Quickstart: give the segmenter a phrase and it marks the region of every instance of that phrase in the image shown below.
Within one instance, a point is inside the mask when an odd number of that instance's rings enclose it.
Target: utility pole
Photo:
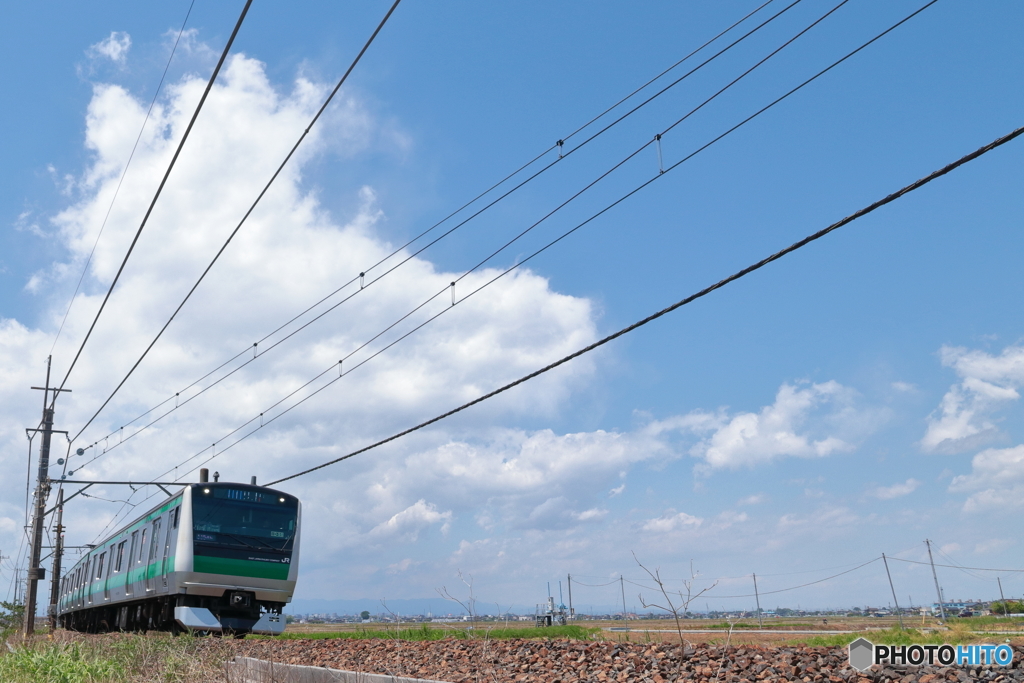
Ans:
[[[1001,584],[1001,578],[997,576],[997,582],[999,587],[1000,597],[1001,602],[1003,606],[1004,611],[1004,615],[1009,615],[1009,610],[1003,594],[1003,590]]]
[[[627,612],[625,596],[624,591],[624,577],[620,574],[620,587],[622,592],[623,608],[623,616],[624,624],[628,623],[627,622]]]
[[[757,586],[756,578],[756,574],[752,574],[755,592],[755,596],[757,609],[757,613],[759,625],[759,629],[763,628],[762,617],[760,605],[759,600],[759,594]]]
[[[571,581],[571,574],[567,574],[567,581],[569,601],[569,614],[570,618],[574,618],[574,612],[572,604]]]
[[[48,357],[47,366],[46,383],[45,387],[31,387],[33,390],[44,390],[43,406],[42,429],[32,430],[42,432],[37,480],[31,536],[31,545],[26,577],[25,606],[23,633],[26,637],[34,634],[34,621],[37,601],[38,581],[45,578],[45,569],[39,567],[42,544],[46,506],[50,485],[48,473],[50,448],[54,413],[53,404],[60,392],[71,390],[51,388],[49,384],[52,357]],[[51,390],[54,395],[53,403],[48,404]]]
[[[941,617],[943,621],[946,621],[946,615],[944,610],[943,597],[938,581],[931,550],[931,541],[927,538],[925,541],[928,551],[930,563],[939,603]]]
[[[57,605],[60,593],[60,582],[62,557],[64,541],[63,536],[64,528],[62,524],[63,500],[63,491],[61,487],[58,491],[57,506],[57,519],[55,527],[55,541],[51,582],[51,589],[48,613],[51,634],[57,629]]]
[[[883,552],[882,556],[893,597],[894,602],[901,630],[904,630],[901,613],[896,596],[893,584],[889,570],[885,554]]]

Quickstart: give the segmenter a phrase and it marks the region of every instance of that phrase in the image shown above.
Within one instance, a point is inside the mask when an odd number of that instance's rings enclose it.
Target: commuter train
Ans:
[[[56,611],[58,626],[75,631],[148,630],[191,631],[240,635],[251,633],[278,635],[284,631],[285,622],[281,609],[291,600],[297,578],[301,505],[295,496],[254,484],[247,484],[201,481],[180,491],[108,537],[82,557],[62,579]]]

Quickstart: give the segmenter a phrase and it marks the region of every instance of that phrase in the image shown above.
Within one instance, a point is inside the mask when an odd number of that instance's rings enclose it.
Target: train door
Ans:
[[[145,588],[147,593],[154,591],[156,587],[157,580],[155,576],[157,569],[155,565],[158,555],[160,543],[161,518],[158,518],[152,522],[151,538],[146,573],[146,579]]]
[[[110,600],[110,583],[113,573],[115,562],[115,552],[116,548],[115,544],[111,544],[105,554],[107,555],[108,560],[104,578],[103,577],[104,597],[105,602]]]
[[[113,573],[119,581],[126,568],[124,560],[126,540],[122,540],[116,547],[116,553],[114,561]],[[124,586],[126,587],[127,583],[125,582]],[[120,594],[117,595],[121,598]]]
[[[167,574],[169,570],[168,564],[169,552],[172,545],[174,533],[177,527],[177,523],[180,507],[177,507],[170,511],[168,518],[168,522],[160,570],[162,585],[163,590],[167,588]]]
[[[139,531],[135,530],[131,535],[128,555],[127,556],[127,564],[125,569],[127,573],[125,586],[126,596],[131,596],[134,594],[133,585],[136,577],[133,576],[132,571],[136,564],[137,554],[137,550]]]
[[[91,562],[87,562],[87,568],[88,572],[85,590],[86,604],[92,604],[93,602],[92,591],[95,580],[99,557],[98,555],[94,555]]]

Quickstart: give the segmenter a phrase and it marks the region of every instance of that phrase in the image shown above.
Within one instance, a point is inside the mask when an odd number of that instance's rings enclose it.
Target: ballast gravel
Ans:
[[[969,681],[1024,682],[1024,671],[1021,667],[1022,650],[1015,646],[1013,662],[1009,667],[967,666],[875,666],[861,673],[849,667],[846,648],[738,646],[730,647],[700,646],[683,648],[677,645],[579,641],[493,640],[489,639],[422,641],[335,639],[258,640],[248,639],[231,643],[236,655],[277,662],[459,683],[672,683],[683,680],[701,683],[752,683],[758,681],[789,681],[843,683],[939,683]]]

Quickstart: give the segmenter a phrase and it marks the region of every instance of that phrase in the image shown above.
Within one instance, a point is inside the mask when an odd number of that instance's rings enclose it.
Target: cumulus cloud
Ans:
[[[998,356],[983,351],[944,346],[939,353],[942,365],[951,368],[962,378],[960,382],[951,386],[938,407],[927,419],[927,431],[919,443],[926,452],[961,452],[976,448],[990,442],[1000,435],[993,415],[998,409],[1020,397],[1018,390],[1024,383],[1024,347],[1014,345],[1006,347]]]
[[[883,500],[889,500],[908,495],[914,491],[920,486],[921,482],[913,478],[909,478],[905,482],[896,484],[889,486],[883,486],[877,487],[869,491],[867,495]]]
[[[701,421],[694,414],[694,431],[711,432],[691,449],[691,454],[703,460],[702,472],[718,469],[734,469],[768,463],[786,457],[816,458],[854,449],[853,444],[835,434],[800,432],[815,412],[823,407],[833,409],[815,430],[821,432],[825,424],[839,430],[848,430],[857,420],[857,413],[851,408],[852,392],[835,381],[820,384],[800,385],[783,384],[779,389],[774,403],[757,412],[740,413],[730,417],[724,413],[700,415]]]
[[[448,532],[452,518],[452,511],[439,512],[435,505],[420,499],[416,503],[397,513],[370,531],[370,536],[401,536],[410,541],[415,541],[422,530],[429,526],[441,523],[440,531],[445,536]]]
[[[990,510],[1011,510],[1024,506],[1024,445],[1019,445],[1011,448],[985,450],[972,457],[972,473],[956,476],[950,484],[949,490],[955,492],[964,492],[969,494],[962,508],[969,513]]]
[[[234,447],[224,435],[271,406],[449,284],[458,275],[435,266],[424,253],[382,279],[379,273],[410,254],[403,252],[376,270],[369,269],[393,249],[379,233],[388,216],[370,187],[330,188],[353,198],[343,221],[325,211],[302,175],[311,159],[351,158],[379,143],[384,132],[358,101],[342,92],[331,112],[311,134],[192,299],[132,379],[78,444],[99,443],[70,464],[75,468],[105,449],[115,449],[78,473],[85,478],[151,478],[193,454],[207,452],[173,474],[184,476],[217,448],[213,463],[226,480],[269,480],[345,452],[485,392],[594,340],[595,328],[590,301],[552,291],[546,279],[524,267],[453,308],[442,296],[346,361],[367,363],[277,422]],[[238,54],[227,61],[125,272],[70,381],[74,398],[57,402],[59,428],[80,428],[151,339],[236,224],[313,115],[328,87],[300,77],[284,89],[270,82],[260,61]],[[27,388],[43,381],[45,356],[145,115],[145,105],[119,85],[95,84],[84,124],[89,163],[76,177],[70,202],[49,218],[53,236],[67,250],[62,269],[50,268],[31,282],[53,305],[36,330],[12,319],[0,319],[0,405],[17,429],[0,427],[7,453],[24,453],[24,427],[38,420],[37,405],[24,400]],[[449,529],[456,519],[448,502],[410,485],[392,498],[387,466],[371,458],[289,486],[308,506],[309,533],[322,533],[331,543],[308,546],[311,558],[358,538],[414,538],[426,528]],[[169,85],[152,114],[54,354],[54,376],[61,377],[128,245],[206,82],[190,76]],[[237,369],[230,378],[122,445],[120,432],[138,414],[174,394],[354,276],[357,280],[308,315],[259,345],[261,350],[343,298],[357,292],[351,300],[244,369],[241,358],[179,398],[182,403],[215,378]],[[505,415],[551,415],[593,369],[584,359],[476,410],[485,421]],[[544,470],[538,435],[507,468],[513,487],[573,469],[564,461]],[[80,542],[90,542],[118,508],[82,500],[72,532]],[[393,465],[418,448],[435,453],[450,437],[437,432],[377,456]],[[352,516],[340,499],[349,478],[364,472],[379,488],[364,480]],[[616,441],[615,434],[563,438],[579,443],[578,457],[596,453],[597,442]],[[6,482],[25,476],[22,457],[0,461],[0,474]],[[443,309],[446,313],[371,361],[370,356]],[[127,35],[101,44],[104,57],[123,59]],[[459,283],[466,292],[493,278],[499,271],[486,268]],[[574,507],[581,519],[595,519],[594,503]],[[324,385],[321,381],[278,407],[280,411]],[[17,538],[0,530],[0,547],[16,546]],[[457,468],[457,445],[440,467]],[[616,477],[625,462],[611,444]],[[367,272],[365,290],[359,291],[358,273]]]
[[[700,527],[703,523],[704,519],[682,512],[677,512],[674,510],[669,510],[660,517],[647,520],[642,527],[644,531],[656,533],[667,533],[677,531],[681,529]]]
[[[127,59],[128,52],[131,46],[131,40],[130,36],[127,32],[117,31],[112,31],[110,35],[105,39],[90,46],[86,52],[89,57],[94,58],[107,58],[119,66],[124,66]]]

